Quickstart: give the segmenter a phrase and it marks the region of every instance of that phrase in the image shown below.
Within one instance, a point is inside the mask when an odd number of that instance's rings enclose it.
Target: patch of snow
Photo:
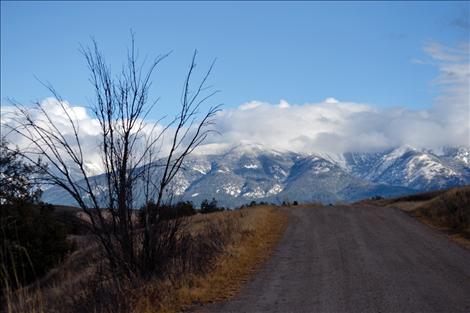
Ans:
[[[394,160],[401,157],[406,153],[410,151],[417,151],[416,149],[410,146],[406,145],[395,149],[385,157],[385,160]]]
[[[456,159],[461,162],[468,166],[470,166],[470,149],[460,148],[457,153],[455,157],[455,159]]]
[[[326,153],[317,153],[318,156],[332,163],[337,165],[343,169],[348,170],[349,170],[349,166],[344,156],[344,154]]]
[[[261,198],[265,196],[265,192],[263,191],[261,187],[258,186],[254,188],[254,190],[244,193],[243,196],[249,198]]]
[[[223,185],[222,188],[225,192],[226,193],[232,196],[236,196],[235,197],[239,195],[241,191],[239,187],[229,184],[225,184],[227,185]]]
[[[425,181],[430,182],[437,177],[441,176],[450,177],[454,177],[458,175],[453,169],[433,160],[433,158],[426,154],[422,154],[413,158],[406,166],[406,180],[408,185],[413,184],[414,182],[419,182],[420,179],[424,179]],[[421,184],[418,183],[417,186],[422,188]]]
[[[192,169],[199,172],[204,175],[208,174],[207,173],[207,170],[203,167],[199,166],[194,166]]]
[[[266,193],[269,195],[274,195],[280,193],[283,189],[282,185],[276,184]]]

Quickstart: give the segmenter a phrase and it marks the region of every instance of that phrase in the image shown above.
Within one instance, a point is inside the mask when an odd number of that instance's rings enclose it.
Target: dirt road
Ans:
[[[224,303],[211,304],[203,308],[203,312],[333,312],[401,312],[470,312],[470,252],[458,246],[443,235],[436,232],[400,211],[388,208],[360,207],[326,207],[308,209],[292,208],[289,227],[270,260],[236,298]]]

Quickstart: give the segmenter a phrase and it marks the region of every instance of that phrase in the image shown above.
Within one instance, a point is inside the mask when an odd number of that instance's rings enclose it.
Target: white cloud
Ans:
[[[243,111],[248,110],[254,109],[262,105],[262,103],[257,101],[251,101],[253,102],[246,103],[239,106],[239,110]]]
[[[361,104],[327,101],[321,103],[300,105],[292,105],[282,100],[280,104],[273,105],[259,102],[245,104],[235,109],[230,109],[220,112],[217,117],[217,128],[221,135],[213,136],[210,140],[214,143],[218,142],[222,143],[226,142],[235,143],[245,142],[260,143],[272,148],[299,151],[311,151],[319,147],[318,141],[327,134],[334,134],[339,135],[346,131],[345,127],[351,117],[360,113],[374,112],[373,108]]]
[[[323,102],[331,104],[336,104],[340,102],[336,99],[332,97],[325,99],[325,101]]]
[[[100,125],[99,121],[88,113],[86,108],[81,106],[74,106],[66,101],[59,102],[56,98],[47,98],[40,102],[41,111],[35,107],[26,108],[28,113],[33,120],[45,130],[51,133],[59,132],[65,139],[78,156],[79,154],[79,147],[69,120],[69,116],[77,127],[77,131],[78,137],[83,154],[84,163],[88,174],[94,175],[102,172],[103,168],[102,157],[100,145],[102,141]],[[15,106],[2,106],[1,123],[1,134],[6,137],[9,143],[25,151],[33,153],[38,150],[31,141],[12,129],[24,132],[24,129],[20,126],[25,117],[18,112]],[[164,126],[160,124],[145,123],[138,140],[143,141],[157,135],[164,130]],[[168,137],[162,136],[162,140],[158,141],[156,148],[162,152],[162,156],[168,149]],[[70,171],[77,170],[74,163],[70,161]],[[140,145],[133,150],[138,155],[139,149],[144,145]],[[37,142],[42,142],[40,138],[32,133]],[[67,159],[65,149],[61,155]],[[52,120],[53,126],[50,125]],[[59,149],[62,147],[58,145]]]
[[[457,62],[468,61],[468,44],[462,44],[456,47],[448,47],[441,44],[437,42],[431,41],[425,45],[423,50],[431,56],[434,60],[438,61],[453,62]]]
[[[424,48],[431,60],[421,63],[437,66],[440,75],[432,82],[432,87],[439,89],[439,95],[429,109],[411,110],[404,107],[398,107],[386,109],[378,109],[366,104],[343,102],[333,98],[328,98],[321,102],[301,105],[290,104],[282,99],[279,104],[270,104],[257,101],[244,104],[237,108],[221,111],[218,117],[218,128],[222,136],[211,137],[211,143],[224,142],[236,143],[245,142],[261,143],[272,148],[308,152],[374,151],[402,145],[409,145],[420,148],[435,148],[443,146],[470,146],[470,101],[469,90],[470,78],[469,45],[465,44],[450,48],[437,43],[428,43]]]
[[[282,109],[285,108],[289,108],[290,106],[290,104],[286,101],[282,99],[281,100],[278,106],[278,107]]]
[[[29,109],[28,111],[32,119],[47,130],[54,132],[57,130],[51,128],[48,118],[52,121],[60,134],[70,143],[72,148],[78,151],[78,147],[75,143],[75,138],[66,114],[69,114],[78,126],[79,137],[84,153],[85,164],[92,175],[102,171],[101,162],[101,157],[99,151],[99,147],[100,129],[98,121],[90,116],[87,112],[86,108],[79,106],[73,106],[66,101],[62,102],[63,108],[59,101],[54,98],[47,98],[41,102],[41,106],[47,114],[45,114],[39,110]],[[6,134],[6,139],[12,144],[26,151],[35,151],[34,145],[28,140],[14,131],[11,131],[11,127],[15,128],[20,131],[18,120],[20,117],[14,106],[2,106],[1,122],[2,126],[2,136]],[[35,141],[40,142],[37,136]],[[64,150],[63,155],[66,155]]]

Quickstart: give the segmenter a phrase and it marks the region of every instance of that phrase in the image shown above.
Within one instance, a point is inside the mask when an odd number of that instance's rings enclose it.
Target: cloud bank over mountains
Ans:
[[[465,44],[451,49],[431,41],[424,49],[429,54],[429,60],[419,60],[419,63],[431,64],[439,70],[439,76],[430,84],[439,91],[439,95],[429,108],[420,110],[411,110],[405,107],[396,107],[380,109],[371,105],[344,101],[329,98],[317,103],[292,104],[282,99],[278,104],[255,101],[243,104],[236,108],[225,109],[218,113],[215,128],[219,134],[212,135],[207,142],[213,146],[246,143],[260,143],[270,148],[308,153],[313,152],[327,152],[331,153],[380,151],[391,147],[408,145],[418,148],[436,148],[444,146],[470,146],[470,82],[469,45]],[[85,108],[65,103],[67,108],[79,122],[81,139],[85,146],[90,164],[100,162],[97,145],[99,139],[99,126],[97,121],[89,114]],[[55,122],[59,123],[59,130],[65,135],[72,135],[66,124],[66,117],[57,104],[57,100],[49,98],[41,103]],[[9,116],[16,109],[2,105],[2,134],[6,133],[3,124],[12,122]],[[8,138],[12,143],[23,147],[25,143],[17,136]],[[39,114],[33,118],[42,119]]]
[[[311,103],[300,105],[290,104],[282,99],[279,104],[272,104],[255,101],[244,104],[234,109],[228,109],[220,112],[218,119],[218,129],[223,136],[211,139],[215,142],[260,142],[275,148],[306,152],[316,152],[375,151],[397,146],[408,145],[420,148],[435,148],[443,146],[455,146],[470,145],[470,83],[469,44],[461,45],[455,48],[448,48],[432,41],[423,48],[429,54],[429,60],[421,61],[435,66],[439,71],[439,76],[430,84],[439,90],[439,95],[430,108],[421,110],[411,110],[405,107],[398,107],[379,109],[371,105],[339,101],[333,98],[329,98],[319,103]]]

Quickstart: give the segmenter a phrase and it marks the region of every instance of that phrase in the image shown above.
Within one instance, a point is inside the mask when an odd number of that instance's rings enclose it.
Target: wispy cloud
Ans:
[[[462,44],[456,47],[448,47],[441,44],[437,42],[433,41],[426,43],[423,50],[430,55],[433,59],[437,61],[452,62],[462,62],[466,60],[468,63],[468,43]]]

